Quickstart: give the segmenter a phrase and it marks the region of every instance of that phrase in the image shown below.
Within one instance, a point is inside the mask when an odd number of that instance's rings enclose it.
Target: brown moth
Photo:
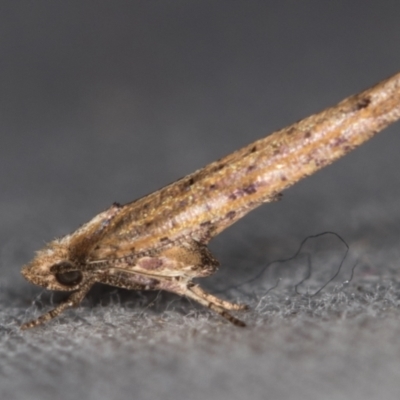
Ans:
[[[134,290],[166,290],[192,299],[216,312],[237,326],[245,326],[242,322],[230,314],[228,310],[245,310],[246,306],[232,303],[218,298],[206,292],[193,282],[193,278],[205,277],[214,273],[219,265],[206,246],[210,240],[250,211],[264,203],[277,200],[281,192],[303,178],[310,175],[354,149],[396,120],[400,118],[400,72],[392,77],[361,93],[347,98],[335,106],[313,115],[253,143],[161,189],[138,200],[124,205],[114,204],[72,233],[49,243],[45,248],[37,252],[35,258],[22,269],[23,276],[31,282],[51,290],[71,291],[69,298],[55,308],[36,319],[22,325],[22,329],[30,328],[50,320],[69,307],[77,306],[96,282]]]

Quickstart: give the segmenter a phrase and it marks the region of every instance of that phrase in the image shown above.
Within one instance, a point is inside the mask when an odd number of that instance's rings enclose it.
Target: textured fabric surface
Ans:
[[[340,399],[398,399],[400,392],[400,249],[399,123],[348,156],[286,191],[282,201],[259,208],[213,241],[210,248],[222,264],[216,275],[198,281],[204,288],[230,300],[248,303],[251,310],[238,314],[249,326],[239,329],[192,302],[167,293],[136,293],[96,285],[79,308],[67,311],[49,324],[22,333],[18,327],[63,300],[66,294],[46,292],[25,282],[18,271],[46,241],[71,231],[115,201],[124,202],[135,199],[281,127],[332,104],[400,70],[398,1],[272,2],[190,1],[164,2],[81,1],[77,2],[6,2],[1,6],[0,175],[0,396],[1,400],[94,399]],[[296,258],[277,263],[294,255],[305,237],[327,231],[335,232],[345,239],[350,249],[334,281],[323,287],[336,274],[347,247],[331,233],[308,240]]]

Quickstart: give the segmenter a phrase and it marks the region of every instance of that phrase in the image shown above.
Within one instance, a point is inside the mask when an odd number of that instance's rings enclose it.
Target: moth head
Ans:
[[[63,241],[57,240],[52,242],[45,248],[37,252],[35,258],[28,264],[24,266],[21,272],[24,277],[30,282],[48,289],[52,290],[69,291],[78,289],[82,282],[84,281],[85,275],[69,258],[68,246],[63,245]]]

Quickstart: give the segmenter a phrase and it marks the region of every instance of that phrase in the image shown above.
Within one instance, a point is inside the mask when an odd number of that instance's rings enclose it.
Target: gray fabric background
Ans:
[[[24,281],[18,271],[46,241],[69,232],[114,202],[128,202],[160,187],[264,135],[330,105],[400,70],[400,3],[396,1],[178,1],[3,1],[0,7],[0,266],[0,399],[270,399],[398,399],[400,392],[400,231],[399,124],[392,127],[350,155],[285,192],[283,201],[261,207],[212,242],[211,247],[223,265],[216,275],[201,281],[202,286],[229,299],[247,302],[252,309],[242,316],[249,326],[239,330],[193,303],[169,294],[137,293],[96,286],[79,308],[70,311],[43,327],[21,333],[18,326],[64,298],[65,294],[51,294]],[[346,247],[330,235],[308,241],[300,256],[289,262],[267,266],[271,261],[292,256],[305,237],[325,231],[337,231],[349,244],[350,252],[338,277],[317,296],[311,296],[337,269]],[[262,276],[237,288],[231,288],[265,269]],[[308,272],[308,259],[312,278],[295,287]],[[359,261],[348,284],[354,262]]]

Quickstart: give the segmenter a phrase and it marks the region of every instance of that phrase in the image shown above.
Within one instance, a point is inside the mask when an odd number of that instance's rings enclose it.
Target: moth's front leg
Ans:
[[[54,318],[61,314],[64,310],[71,307],[75,307],[80,304],[80,303],[93,285],[95,281],[94,279],[92,280],[87,280],[77,291],[72,293],[66,300],[53,309],[34,320],[23,324],[20,328],[24,330],[37,326],[49,321]]]

